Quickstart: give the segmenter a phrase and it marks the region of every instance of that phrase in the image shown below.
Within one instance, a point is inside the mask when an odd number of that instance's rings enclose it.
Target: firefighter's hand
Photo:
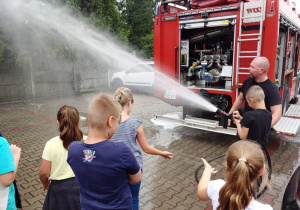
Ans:
[[[240,115],[239,111],[234,111],[233,114],[233,118],[238,120],[242,120],[242,116]]]

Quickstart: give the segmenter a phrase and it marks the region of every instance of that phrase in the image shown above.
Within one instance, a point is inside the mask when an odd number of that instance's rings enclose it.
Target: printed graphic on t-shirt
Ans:
[[[94,157],[95,151],[91,150],[83,150],[84,155],[85,153],[85,158],[83,158],[83,162],[90,162],[95,158],[97,157],[95,155]]]

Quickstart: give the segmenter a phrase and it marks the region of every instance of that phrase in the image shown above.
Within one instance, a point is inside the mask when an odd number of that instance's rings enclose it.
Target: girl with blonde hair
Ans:
[[[213,210],[257,210],[259,209],[268,210],[274,209],[270,205],[261,203],[255,200],[254,196],[256,192],[254,192],[255,187],[261,176],[266,177],[265,160],[264,154],[259,144],[246,140],[241,140],[231,145],[228,150],[226,156],[226,170],[228,174],[226,182],[221,179],[210,181],[211,175],[218,172],[208,164],[205,159],[201,158],[205,167],[202,176],[198,185],[198,195],[199,199],[204,201],[208,200],[212,200]]]
[[[149,145],[145,136],[141,121],[133,118],[130,118],[129,115],[133,108],[134,99],[131,90],[127,88],[122,87],[117,89],[115,94],[115,98],[120,104],[122,108],[121,117],[118,130],[115,133],[110,140],[117,142],[124,142],[131,150],[135,156],[142,170],[143,162],[142,158],[141,149],[146,153],[154,155],[159,155],[168,159],[171,159],[173,156],[173,154],[169,152],[156,149]],[[139,194],[140,186],[141,182],[134,184],[130,184],[130,189],[132,194],[133,200],[133,210],[137,210],[139,203]]]

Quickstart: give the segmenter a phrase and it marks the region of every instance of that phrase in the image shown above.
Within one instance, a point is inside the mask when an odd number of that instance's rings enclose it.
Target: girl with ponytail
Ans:
[[[212,200],[213,210],[261,210],[259,209],[270,210],[274,209],[270,205],[261,203],[255,200],[254,196],[257,192],[254,192],[255,187],[261,176],[266,177],[266,172],[264,160],[265,160],[264,154],[259,144],[249,141],[241,140],[231,145],[228,150],[226,156],[226,170],[228,174],[226,182],[221,179],[210,181],[211,175],[218,172],[208,164],[205,159],[201,158],[205,167],[202,176],[198,185],[198,195],[199,199],[204,201],[208,200]]]
[[[66,210],[80,210],[80,191],[74,174],[71,168],[67,162],[68,148],[73,141],[79,141],[83,140],[83,134],[79,127],[79,122],[80,120],[78,111],[75,107],[63,105],[57,113],[57,122],[59,129],[60,135],[53,138],[48,141],[45,146],[42,157],[42,162],[40,167],[39,176],[43,185],[43,189],[48,191],[43,207],[43,210],[63,209]]]
[[[133,105],[134,101],[133,94],[129,88],[121,87],[116,90],[115,99],[122,107],[121,118],[119,123],[119,127],[112,137],[111,136],[110,141],[118,142],[122,142],[126,144],[131,150],[140,166],[141,170],[143,169],[143,161],[141,148],[145,153],[155,155],[159,155],[167,159],[173,158],[173,154],[167,151],[161,151],[149,145],[144,133],[142,125],[142,121],[132,118],[129,115],[133,109]],[[139,210],[139,194],[141,182],[138,183],[132,184],[129,185],[133,200],[133,210]]]

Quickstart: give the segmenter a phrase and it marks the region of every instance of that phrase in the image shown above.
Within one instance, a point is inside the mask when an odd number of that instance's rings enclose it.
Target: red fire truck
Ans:
[[[270,62],[270,68],[268,72],[268,77],[277,84],[281,94],[284,117],[273,127],[279,133],[295,135],[300,125],[300,106],[289,104],[297,102],[300,86],[300,56],[300,15],[296,14],[295,4],[286,0],[247,0],[243,1],[235,0],[161,0],[157,7],[154,22],[154,61],[156,70],[171,78],[179,87],[172,85],[164,85],[163,79],[156,79],[155,95],[170,104],[177,106],[183,106],[183,119],[168,119],[158,116],[162,120],[169,120],[180,125],[202,129],[214,132],[236,135],[236,130],[229,128],[225,129],[214,121],[215,113],[207,112],[200,109],[190,101],[186,101],[180,92],[183,87],[206,98],[209,102],[223,110],[228,111],[236,99],[239,93],[239,89],[244,81],[249,75],[249,66],[253,58],[260,56],[266,56]],[[278,189],[285,190],[282,202],[282,209],[299,209],[300,187],[299,183],[300,177],[300,167],[295,167],[290,170],[294,173],[291,179],[285,175],[279,174],[289,180],[288,186],[280,181]]]
[[[260,56],[266,56],[270,62],[270,68],[267,76],[278,85],[282,99],[283,113],[286,113],[290,103],[296,102],[299,91],[300,48],[300,16],[296,14],[295,4],[285,0],[247,0],[243,1],[233,0],[163,0],[157,5],[154,23],[154,54],[155,68],[189,90],[203,96],[213,104],[223,110],[228,112],[239,93],[239,89],[244,81],[249,75],[249,66],[253,58]],[[215,114],[199,109],[191,103],[183,100],[177,92],[181,90],[164,89],[160,87],[156,91],[156,95],[168,103],[177,106],[183,106],[183,123],[187,125],[190,116],[207,119],[213,119]],[[223,133],[223,131],[203,126],[203,120],[199,128]],[[277,131],[292,135],[290,131]],[[227,129],[226,133],[235,134]]]

